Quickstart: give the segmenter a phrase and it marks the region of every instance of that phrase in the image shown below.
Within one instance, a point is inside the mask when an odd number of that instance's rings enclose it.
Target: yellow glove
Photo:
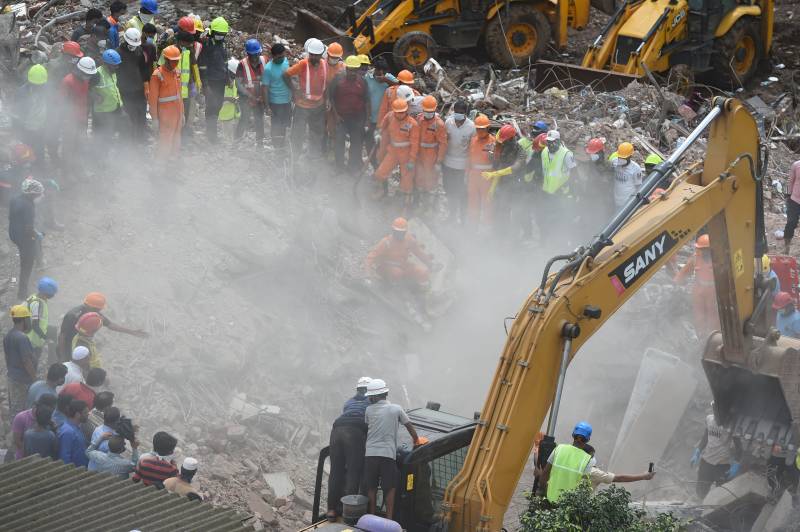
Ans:
[[[484,179],[489,180],[493,179],[497,174],[497,172],[493,171],[484,171],[480,173],[482,174],[481,175]]]
[[[484,179],[488,180],[501,177],[508,175],[512,173],[512,167],[507,167],[499,170],[483,172],[481,174]]]
[[[488,192],[488,196],[490,200],[493,199],[496,189],[500,181],[500,177],[498,176],[494,178],[493,179],[492,183]]]

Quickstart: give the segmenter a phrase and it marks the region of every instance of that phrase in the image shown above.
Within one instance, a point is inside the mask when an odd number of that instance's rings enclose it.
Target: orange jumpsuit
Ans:
[[[489,193],[492,182],[480,176],[483,171],[492,171],[493,151],[496,140],[494,135],[487,135],[482,139],[477,133],[471,138],[469,149],[469,157],[467,171],[467,183],[468,217],[471,223],[477,224],[481,221],[486,224],[492,223],[492,205]]]
[[[397,89],[403,85],[394,85],[387,88],[384,93],[379,109],[378,117],[383,117],[387,113],[392,111],[392,103],[396,98]],[[412,89],[415,96],[419,96],[420,94],[416,89]]]
[[[695,326],[698,336],[708,336],[712,331],[720,329],[717,307],[713,267],[710,255],[704,255],[701,250],[696,250],[694,255],[687,262],[675,277],[675,282],[683,282],[689,277],[690,273],[694,272],[694,282],[692,290],[693,310]]]
[[[150,79],[148,99],[152,118],[159,121],[159,137],[157,145],[157,154],[160,159],[178,155],[181,144],[182,121],[184,113],[184,106],[181,94],[181,82],[179,73],[177,69],[169,70],[164,66],[159,66],[153,73]]]
[[[428,120],[421,114],[416,118],[420,129],[419,142],[419,149],[417,159],[415,181],[415,188],[427,192],[433,191],[438,183],[439,177],[436,171],[436,164],[441,164],[447,151],[447,134],[445,125],[442,119],[436,114],[433,119]]]
[[[385,154],[378,168],[375,173],[375,177],[381,182],[385,182],[391,174],[395,167],[400,166],[400,191],[406,193],[413,192],[414,176],[414,170],[407,167],[407,163],[412,162],[416,163],[419,146],[419,127],[416,121],[406,114],[405,118],[397,119],[395,112],[390,112],[384,119],[381,125],[381,152]]]
[[[423,251],[412,234],[405,234],[403,239],[396,238],[392,235],[385,236],[369,253],[366,260],[368,272],[374,270],[381,278],[391,281],[400,281],[406,279],[413,280],[420,284],[427,282],[429,278],[429,267],[432,261],[432,257]],[[409,260],[412,253],[426,265],[425,267]]]

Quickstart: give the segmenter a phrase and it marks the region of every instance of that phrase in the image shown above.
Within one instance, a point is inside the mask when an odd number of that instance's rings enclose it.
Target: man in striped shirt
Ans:
[[[134,482],[142,482],[145,486],[154,485],[160,489],[164,489],[163,481],[168,478],[174,477],[178,475],[178,470],[172,457],[178,440],[166,432],[160,431],[153,436],[153,451],[142,455],[137,464],[132,478]]]

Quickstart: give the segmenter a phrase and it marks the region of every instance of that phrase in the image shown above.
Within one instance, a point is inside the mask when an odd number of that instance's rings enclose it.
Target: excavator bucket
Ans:
[[[351,53],[353,49],[352,40],[347,33],[341,30],[312,12],[304,9],[298,9],[296,12],[296,20],[293,32],[293,37],[297,43],[303,43],[310,38],[317,38],[328,44],[335,41],[339,41],[347,52]]]
[[[607,91],[614,91],[622,89],[635,80],[643,79],[638,76],[588,68],[564,63],[541,60],[535,64],[535,75],[534,88],[538,93],[552,87],[568,90],[585,86],[591,86],[594,90]]]

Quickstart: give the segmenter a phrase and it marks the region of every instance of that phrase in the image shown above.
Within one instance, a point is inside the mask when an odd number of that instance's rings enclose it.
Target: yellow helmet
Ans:
[[[354,55],[349,55],[345,60],[345,66],[348,68],[352,68],[356,69],[361,67],[361,62],[358,58],[358,57]]]
[[[771,261],[767,254],[762,255],[761,264],[761,269],[763,274],[769,273],[769,272],[771,268]]]
[[[32,317],[30,310],[27,305],[22,304],[16,305],[11,307],[10,312],[12,318],[28,318]]]
[[[363,64],[370,65],[371,63],[369,56],[366,54],[360,54],[356,56],[362,65]]]
[[[617,152],[618,156],[625,159],[629,158],[633,155],[634,151],[634,146],[628,142],[624,142],[619,145]]]

